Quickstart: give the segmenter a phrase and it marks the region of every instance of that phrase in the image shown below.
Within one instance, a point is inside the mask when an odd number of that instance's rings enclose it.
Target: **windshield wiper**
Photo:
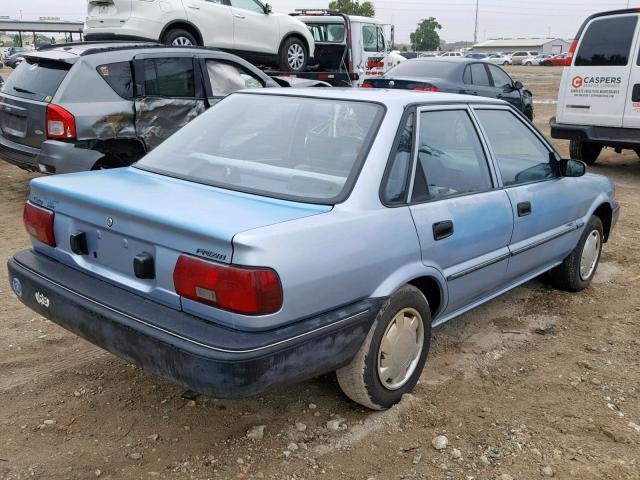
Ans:
[[[22,93],[30,94],[35,95],[36,93],[29,90],[14,86],[12,88],[16,91]]]

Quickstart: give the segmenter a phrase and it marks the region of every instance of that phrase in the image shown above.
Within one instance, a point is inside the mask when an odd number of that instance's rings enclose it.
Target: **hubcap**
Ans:
[[[192,41],[188,38],[187,37],[180,36],[176,38],[172,41],[172,45],[175,46],[193,46],[193,45]]]
[[[305,55],[303,47],[299,44],[295,43],[289,47],[287,54],[288,58],[288,63],[291,69],[296,70],[301,69],[304,63],[304,57]]]
[[[424,327],[422,317],[415,309],[405,308],[396,314],[387,327],[381,342],[378,354],[378,376],[384,387],[389,390],[396,390],[402,387],[409,379],[414,372],[419,361],[423,347],[424,339]]]
[[[594,271],[600,254],[601,238],[598,230],[593,230],[588,236],[583,247],[580,264],[580,275],[582,280],[584,281],[590,278]]]

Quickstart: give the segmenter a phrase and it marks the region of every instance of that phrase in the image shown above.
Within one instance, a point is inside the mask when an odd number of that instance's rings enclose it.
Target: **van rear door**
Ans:
[[[636,45],[632,59],[632,64],[628,94],[623,122],[623,127],[628,128],[640,128],[640,27],[638,27],[638,32],[636,41]]]
[[[634,51],[638,27],[638,14],[620,14],[595,17],[587,25],[582,34],[573,59],[573,65],[565,69],[559,101],[558,123],[622,127],[623,119],[620,112],[624,112],[633,60],[631,55]]]

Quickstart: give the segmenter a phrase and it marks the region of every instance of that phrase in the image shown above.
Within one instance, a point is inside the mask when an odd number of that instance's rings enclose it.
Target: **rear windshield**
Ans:
[[[340,43],[344,42],[345,36],[345,26],[343,23],[339,24],[325,23],[326,24],[318,23],[309,23],[307,25],[314,38],[315,42],[324,43]]]
[[[425,77],[446,78],[461,64],[457,63],[443,61],[415,60],[403,62],[388,71],[386,76],[390,77],[397,76],[420,77]]]
[[[41,101],[50,102],[55,93],[71,67],[71,65],[65,63],[39,59],[25,59],[8,78],[2,87],[1,92],[9,95]]]
[[[606,18],[594,21],[589,26],[581,41],[579,49],[576,55],[575,66],[624,66],[628,64],[638,17],[634,15],[630,16]]]
[[[136,164],[140,168],[162,174],[229,189],[296,201],[331,204],[340,202],[347,196],[364,161],[384,113],[384,107],[373,103],[274,95],[232,94],[176,133]]]

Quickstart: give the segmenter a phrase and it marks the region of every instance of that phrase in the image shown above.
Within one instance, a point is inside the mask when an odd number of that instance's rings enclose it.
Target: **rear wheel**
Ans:
[[[532,62],[528,61],[526,63],[525,61],[525,66],[531,66],[532,64]]]
[[[307,65],[308,60],[308,56],[306,48],[303,42],[299,39],[294,37],[289,37],[283,44],[281,48],[279,61],[280,69],[284,71],[299,72],[304,71]]]
[[[361,348],[349,364],[336,372],[339,384],[344,393],[355,402],[374,410],[381,410],[390,407],[399,402],[404,394],[412,391],[421,375],[429,350],[431,335],[431,317],[428,303],[421,291],[407,284],[387,300],[380,310]]]
[[[531,106],[529,106],[525,108],[524,113],[527,118],[532,122],[533,122],[534,118],[534,114],[533,107]]]
[[[580,139],[574,139],[570,141],[570,155],[572,159],[580,160],[584,162],[588,165],[594,164],[597,160],[603,148],[603,146],[597,143],[587,142]]]
[[[178,46],[198,46],[198,43],[194,35],[187,31],[182,29],[172,29],[167,31],[163,37],[162,41],[165,45]]]
[[[591,282],[598,266],[602,249],[603,239],[603,227],[602,222],[599,217],[593,216],[585,228],[584,232],[577,246],[572,252],[563,262],[551,272],[554,284],[559,288],[566,291],[577,292],[587,288]]]
[[[508,66],[509,64],[509,62],[508,61],[504,61],[502,65],[504,66]]]

